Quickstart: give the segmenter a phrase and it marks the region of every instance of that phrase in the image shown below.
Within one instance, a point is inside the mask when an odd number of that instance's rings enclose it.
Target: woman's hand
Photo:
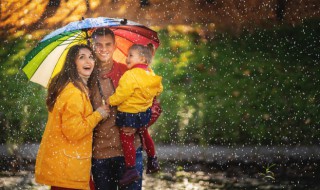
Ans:
[[[110,110],[108,105],[102,105],[98,108],[97,109],[97,110],[101,115],[103,118],[104,119],[108,118],[110,115]]]

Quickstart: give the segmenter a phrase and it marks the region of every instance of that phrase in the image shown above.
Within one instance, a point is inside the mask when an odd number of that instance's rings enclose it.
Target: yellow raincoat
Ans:
[[[157,75],[149,68],[147,70],[139,68],[134,68],[125,72],[120,79],[118,87],[116,88],[116,92],[111,96],[109,97],[109,101],[110,105],[114,106],[118,106],[118,110],[122,112],[133,113],[144,112],[151,107],[154,97],[159,95],[163,91],[163,87],[161,82],[163,78]]]
[[[85,93],[82,92],[71,83],[69,83],[61,92],[57,99],[53,109],[49,114],[47,124],[42,139],[36,160],[35,177],[37,183],[53,186],[64,187],[78,189],[89,189],[89,181],[91,165],[92,145],[92,137],[94,128],[102,118],[99,112],[93,110],[90,101]]]

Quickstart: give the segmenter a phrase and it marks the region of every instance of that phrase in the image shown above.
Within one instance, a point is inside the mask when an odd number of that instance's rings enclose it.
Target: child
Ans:
[[[118,111],[116,121],[116,126],[121,127],[131,127],[137,129],[142,136],[145,142],[147,155],[148,155],[147,172],[148,174],[157,172],[160,168],[155,153],[154,143],[149,134],[146,126],[149,122],[151,117],[151,106],[154,98],[162,92],[163,88],[161,81],[162,81],[162,77],[155,75],[153,71],[148,67],[152,59],[154,48],[152,44],[148,44],[148,46],[134,44],[129,49],[127,60],[126,60],[129,70],[124,73],[119,82],[119,86],[116,88],[116,92],[108,98],[108,103],[113,106],[117,106]],[[120,186],[129,184],[140,178],[139,174],[135,167],[135,158],[134,135],[127,135],[120,128],[120,137],[122,144],[125,160],[126,170],[119,182]]]

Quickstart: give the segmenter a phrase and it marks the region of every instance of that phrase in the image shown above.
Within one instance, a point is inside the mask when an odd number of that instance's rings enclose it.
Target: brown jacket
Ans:
[[[105,120],[100,122],[96,127],[94,131],[93,140],[93,158],[98,159],[103,159],[115,157],[119,156],[123,156],[123,153],[120,138],[119,131],[119,127],[115,126],[115,121],[116,117],[117,109],[116,107],[111,107],[110,117]],[[118,81],[125,71],[127,69],[124,69],[126,66],[120,63],[114,62],[114,65],[112,69],[109,73],[99,73],[99,80],[101,87],[101,89],[105,99],[107,99],[113,94],[115,90],[114,86],[118,86]],[[98,85],[95,85],[91,90],[91,101],[94,109],[98,108],[102,103],[102,98],[100,94]],[[141,144],[140,137],[136,133],[135,138],[135,147],[138,148]]]

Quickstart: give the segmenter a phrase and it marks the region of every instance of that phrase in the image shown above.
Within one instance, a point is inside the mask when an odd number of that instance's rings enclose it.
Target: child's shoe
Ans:
[[[150,174],[158,172],[160,169],[159,163],[158,162],[157,157],[148,157],[147,166],[146,174]]]
[[[135,167],[134,168],[128,169],[126,169],[126,170],[122,177],[119,181],[119,185],[122,186],[124,186],[134,182],[135,181],[140,179],[141,178],[138,172]]]

